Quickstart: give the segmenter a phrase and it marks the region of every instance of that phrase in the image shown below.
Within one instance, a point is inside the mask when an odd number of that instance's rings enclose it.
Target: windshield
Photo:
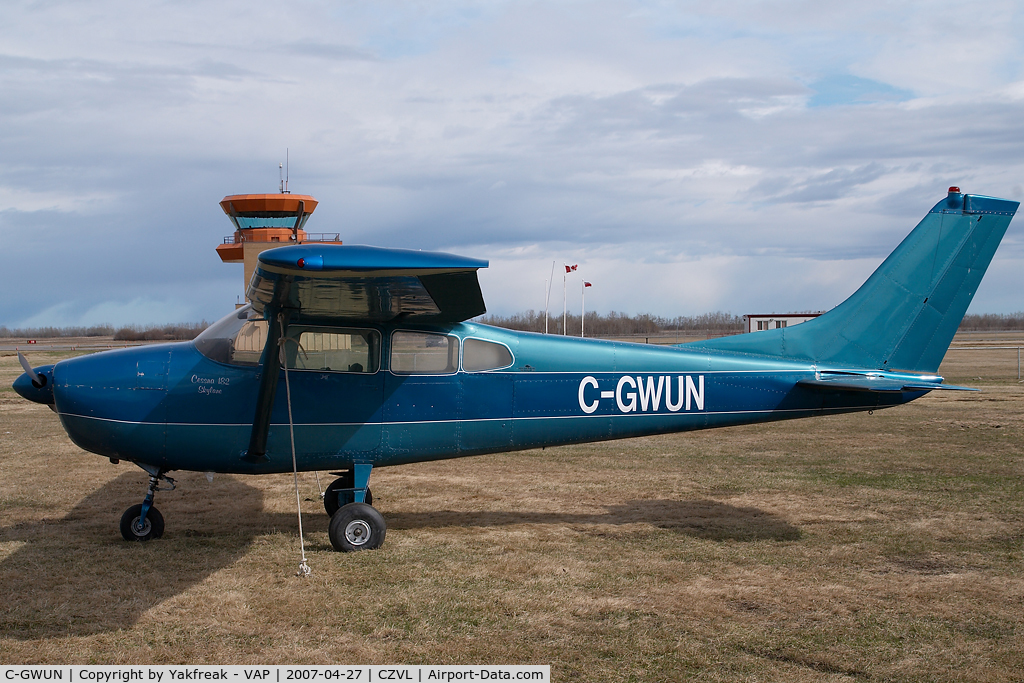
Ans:
[[[196,338],[195,344],[200,353],[214,361],[237,365],[253,366],[258,365],[267,339],[268,323],[252,310],[252,305],[248,304],[226,316],[208,328]]]

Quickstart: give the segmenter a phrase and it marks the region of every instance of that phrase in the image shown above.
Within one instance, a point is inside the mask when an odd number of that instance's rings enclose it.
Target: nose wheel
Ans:
[[[164,530],[164,521],[161,513],[154,507],[150,507],[144,519],[142,513],[143,504],[137,504],[127,509],[122,516],[120,523],[120,531],[125,541],[133,541],[142,542],[161,537]]]
[[[163,490],[174,490],[175,486],[174,480],[164,475],[163,471],[142,466],[150,475],[148,491],[143,503],[132,506],[125,511],[120,521],[120,532],[125,541],[143,542],[162,537],[164,530],[164,521],[162,515],[153,505],[155,492]],[[162,479],[170,486],[163,488],[157,486]]]

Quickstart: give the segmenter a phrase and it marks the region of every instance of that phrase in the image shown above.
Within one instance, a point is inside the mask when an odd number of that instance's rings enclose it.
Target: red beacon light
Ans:
[[[296,266],[301,269],[318,271],[323,269],[324,265],[324,260],[322,255],[310,255],[312,256],[302,257],[296,260]]]
[[[948,190],[949,193],[957,193],[957,194],[961,193],[961,191],[959,187],[955,186],[950,186]]]

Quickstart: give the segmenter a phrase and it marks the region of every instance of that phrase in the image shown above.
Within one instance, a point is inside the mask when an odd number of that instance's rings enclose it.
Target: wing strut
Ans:
[[[281,304],[287,298],[290,283],[285,280],[280,280],[275,284],[273,300],[266,308],[268,323],[267,343],[262,358],[260,384],[256,407],[248,449],[242,457],[245,462],[258,463],[270,461],[266,454],[268,436],[272,412],[278,383],[280,367],[280,340],[286,332],[289,315]]]

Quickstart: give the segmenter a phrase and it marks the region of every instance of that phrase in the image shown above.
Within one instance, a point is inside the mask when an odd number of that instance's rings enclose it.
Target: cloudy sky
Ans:
[[[570,310],[579,310],[580,281],[588,279],[587,309],[673,316],[722,310],[740,314],[828,309],[845,299],[953,184],[972,192],[1024,200],[1024,11],[1018,2],[602,2],[154,2],[8,1],[0,30],[0,264],[4,279],[0,326],[83,325],[214,320],[230,309],[243,291],[241,265],[223,265],[213,250],[232,229],[217,202],[227,194],[277,191],[279,163],[290,149],[290,189],[321,200],[307,230],[340,233],[347,243],[449,251],[491,260],[481,279],[489,309],[500,314],[541,308],[552,261],[581,264],[570,283]],[[974,313],[1024,310],[1024,227],[1015,219],[971,308]],[[561,281],[552,294],[552,310],[561,308]]]

